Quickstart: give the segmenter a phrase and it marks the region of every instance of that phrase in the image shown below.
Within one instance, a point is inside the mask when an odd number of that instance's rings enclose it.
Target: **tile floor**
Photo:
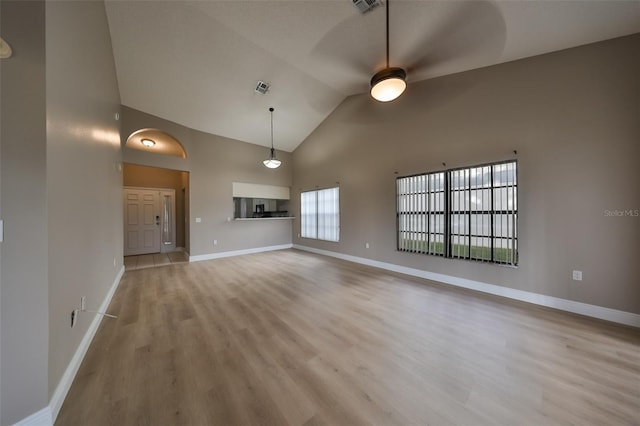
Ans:
[[[185,263],[189,262],[186,256],[183,252],[172,252],[170,253],[159,253],[124,257],[124,261],[125,271],[131,270],[148,268],[162,266],[172,264]]]

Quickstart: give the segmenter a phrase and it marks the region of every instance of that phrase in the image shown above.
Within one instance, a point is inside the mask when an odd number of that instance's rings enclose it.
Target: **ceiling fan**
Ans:
[[[401,88],[408,82],[414,82],[439,75],[460,71],[465,63],[471,63],[473,67],[482,66],[501,55],[505,44],[506,26],[500,10],[492,1],[484,0],[454,1],[394,1],[391,18],[389,14],[389,0],[381,7],[375,7],[362,14],[355,13],[338,24],[319,41],[312,51],[312,55],[320,58],[324,72],[348,95],[365,92],[369,81],[373,87],[376,82],[391,80]],[[386,56],[381,44],[384,35],[386,44]]]

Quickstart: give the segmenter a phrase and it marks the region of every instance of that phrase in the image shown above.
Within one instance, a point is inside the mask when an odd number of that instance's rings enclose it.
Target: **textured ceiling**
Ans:
[[[270,144],[270,121],[268,107],[274,106],[274,142],[276,149],[292,152],[347,96],[368,91],[369,79],[385,62],[385,13],[382,7],[363,15],[347,0],[120,1],[107,0],[106,7],[111,33],[122,104],[203,131],[265,146]],[[390,65],[404,67],[408,72],[409,91],[413,82],[640,32],[640,1],[549,0],[469,1],[392,0],[390,8]],[[265,96],[254,91],[257,80],[269,82],[272,86]]]

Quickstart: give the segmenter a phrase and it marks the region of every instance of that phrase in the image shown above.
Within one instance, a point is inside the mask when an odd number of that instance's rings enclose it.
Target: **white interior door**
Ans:
[[[134,188],[124,188],[124,256],[155,253],[159,253],[161,248],[160,239],[161,228],[160,203],[160,192],[157,190],[153,190]]]

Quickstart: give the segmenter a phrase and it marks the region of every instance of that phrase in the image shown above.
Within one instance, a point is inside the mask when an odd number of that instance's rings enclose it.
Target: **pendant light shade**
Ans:
[[[275,157],[272,149],[271,153],[271,157],[270,158],[263,161],[263,163],[267,168],[271,168],[273,169],[277,168],[281,165],[281,161],[275,158]]]
[[[11,57],[12,55],[12,51],[11,47],[5,40],[0,37],[0,59],[6,59]]]
[[[376,100],[382,102],[387,102],[392,101],[399,97],[406,89],[406,72],[401,68],[389,66],[389,6],[390,0],[387,0],[386,5],[386,68],[378,72],[372,77],[370,95]]]
[[[273,169],[278,168],[281,164],[280,160],[276,159],[274,147],[273,142],[273,115],[274,107],[269,108],[271,116],[271,142],[270,157],[262,162],[265,167]]]

